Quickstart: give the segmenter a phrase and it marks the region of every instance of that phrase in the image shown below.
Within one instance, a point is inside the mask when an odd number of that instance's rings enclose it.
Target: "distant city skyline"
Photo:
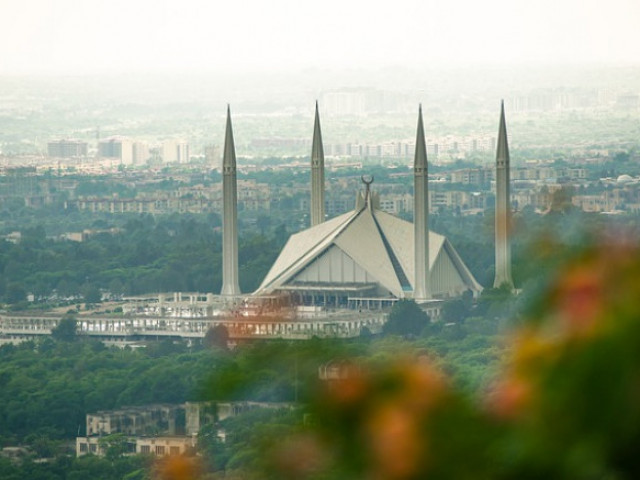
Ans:
[[[218,73],[263,70],[287,70],[312,67],[361,68],[391,65],[410,66],[505,64],[528,65],[535,64],[640,63],[640,31],[637,27],[640,16],[640,3],[635,0],[586,0],[540,1],[487,0],[480,2],[453,0],[448,2],[403,0],[378,4],[374,2],[325,0],[320,6],[288,0],[227,2],[223,4],[196,0],[115,0],[107,2],[95,0],[24,0],[20,2],[3,2],[0,6],[3,27],[0,31],[0,75],[27,73],[65,74],[167,71],[213,71]]]

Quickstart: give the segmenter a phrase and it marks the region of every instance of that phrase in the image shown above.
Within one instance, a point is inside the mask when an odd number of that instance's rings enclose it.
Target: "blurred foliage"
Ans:
[[[499,371],[492,382],[474,391],[453,383],[429,352],[406,351],[389,361],[362,364],[362,368],[324,382],[322,392],[312,398],[308,409],[313,419],[261,454],[272,462],[263,472],[266,478],[375,478],[384,479],[455,478],[493,479],[538,478],[629,479],[640,478],[640,458],[637,454],[640,437],[640,252],[635,245],[611,243],[587,248],[554,280],[526,321],[513,331]]]
[[[351,342],[313,338],[304,342],[295,342],[280,340],[262,341],[243,345],[218,361],[210,373],[203,396],[215,400],[247,400],[273,402],[292,402],[297,400],[305,402],[314,395],[319,366],[334,359],[346,356],[358,356],[365,353],[367,348],[366,344],[361,342]]]
[[[279,408],[262,408],[251,410],[242,414],[224,419],[215,425],[207,425],[201,429],[198,440],[201,451],[210,461],[208,469],[214,471],[241,471],[245,476],[264,468],[267,459],[260,454],[274,439],[281,435],[287,435],[294,428],[301,424],[302,414],[299,409],[283,406]]]

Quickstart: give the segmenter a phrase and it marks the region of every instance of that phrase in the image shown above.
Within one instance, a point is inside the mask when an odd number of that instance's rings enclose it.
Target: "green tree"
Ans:
[[[123,456],[127,451],[128,444],[127,437],[122,433],[114,433],[101,438],[98,442],[100,447],[104,451],[106,459],[113,461]]]
[[[6,290],[5,297],[6,302],[10,304],[16,304],[20,302],[25,301],[27,293],[25,288],[23,284],[18,282],[8,283]]]
[[[463,299],[454,299],[448,301],[444,303],[442,310],[442,318],[446,323],[453,322],[460,322],[469,316],[470,311]]]
[[[83,290],[83,296],[85,303],[90,304],[100,303],[102,299],[102,296],[99,288],[93,285],[89,285],[91,286],[86,286]]]
[[[61,319],[57,326],[51,332],[53,337],[57,340],[68,342],[74,341],[77,337],[77,323],[74,317],[69,314]]]
[[[513,302],[513,294],[509,286],[505,284],[498,288],[488,288],[484,289],[478,301],[476,312],[479,316],[483,316],[486,318],[502,318],[510,312],[510,307]]]
[[[264,235],[266,231],[270,226],[271,224],[271,220],[270,216],[266,215],[261,215],[257,217],[256,221],[256,225],[260,231],[260,235]]]
[[[551,204],[550,208],[551,212],[558,213],[566,214],[575,209],[572,203],[573,187],[569,186],[563,186],[563,187],[553,192],[552,197]]]
[[[229,333],[227,327],[223,325],[216,325],[209,328],[206,333],[204,341],[207,346],[212,347],[216,347],[224,350],[228,350]]]
[[[419,335],[424,328],[429,324],[430,320],[429,316],[417,305],[415,301],[406,299],[401,299],[393,307],[386,322],[383,327],[383,333],[387,334],[406,335]]]
[[[122,296],[124,293],[124,286],[121,280],[117,278],[114,278],[109,284],[108,288],[111,295],[112,296],[117,298]]]

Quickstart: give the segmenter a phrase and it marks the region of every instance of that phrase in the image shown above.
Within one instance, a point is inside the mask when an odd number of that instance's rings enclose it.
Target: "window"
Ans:
[[[143,454],[149,454],[150,452],[150,446],[148,445],[142,445],[140,449],[140,452]]]
[[[79,448],[80,446],[80,452],[86,453],[88,451],[88,447],[87,443],[80,443]]]
[[[163,446],[156,446],[156,455],[161,456],[161,455],[165,455],[165,447]]]
[[[177,446],[171,446],[170,449],[170,455],[179,455],[180,453],[180,448]]]

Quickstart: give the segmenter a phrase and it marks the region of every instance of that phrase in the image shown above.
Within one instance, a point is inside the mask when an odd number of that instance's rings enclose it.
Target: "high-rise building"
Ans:
[[[214,144],[210,144],[205,146],[204,150],[205,156],[205,161],[207,165],[214,165],[220,163],[221,154],[219,146]]]
[[[188,163],[190,158],[189,145],[185,141],[179,140],[168,140],[163,142],[162,155],[164,163]]]
[[[64,140],[61,140],[52,142],[48,142],[47,147],[48,156],[51,157],[66,158],[83,157],[87,156],[88,148],[88,143],[76,140]]]
[[[139,165],[146,164],[150,157],[150,152],[148,144],[145,142],[136,141],[132,143],[132,163],[135,165]]]
[[[119,160],[122,165],[133,165],[133,142],[130,140],[123,137],[112,137],[107,139],[101,140],[98,144],[98,156],[101,158],[110,158]]]

